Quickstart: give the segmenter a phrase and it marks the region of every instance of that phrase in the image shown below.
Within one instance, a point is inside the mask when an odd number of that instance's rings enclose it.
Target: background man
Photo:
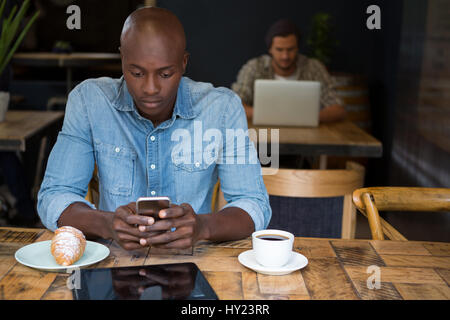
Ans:
[[[282,19],[273,24],[268,31],[265,39],[269,55],[265,54],[259,57],[249,60],[241,69],[238,74],[236,82],[232,84],[232,90],[236,92],[241,98],[248,118],[252,118],[253,112],[254,82],[258,79],[306,80],[321,82],[322,89],[321,96],[321,108],[319,119],[322,122],[329,122],[341,120],[345,117],[345,110],[341,101],[337,96],[333,89],[333,82],[324,65],[316,59],[310,59],[303,55],[298,53],[298,49],[300,36],[297,28],[290,20]]]

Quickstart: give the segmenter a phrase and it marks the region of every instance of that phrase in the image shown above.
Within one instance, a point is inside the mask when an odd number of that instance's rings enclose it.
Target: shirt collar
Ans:
[[[133,99],[128,90],[127,87],[126,83],[123,76],[122,76],[119,81],[119,86],[117,94],[115,98],[112,103],[115,108],[120,111],[133,111],[134,109],[134,104]]]
[[[179,116],[185,119],[191,119],[197,116],[194,111],[193,104],[191,94],[189,86],[189,79],[185,77],[182,77],[179,84],[176,101],[174,109],[173,116]]]
[[[191,96],[189,88],[188,79],[183,76],[180,81],[177,93],[177,96],[173,113],[173,117],[179,116],[185,119],[193,119],[196,115],[193,108]],[[133,99],[128,90],[126,83],[123,76],[118,80],[120,81],[117,95],[114,100],[113,104],[116,109],[120,111],[131,111],[135,110],[135,107]]]

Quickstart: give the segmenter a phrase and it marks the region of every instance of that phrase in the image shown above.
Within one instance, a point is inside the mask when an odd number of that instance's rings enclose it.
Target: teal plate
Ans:
[[[57,264],[51,253],[51,240],[34,243],[23,247],[16,251],[15,258],[18,262],[26,266],[37,269],[48,271],[62,271],[67,269],[71,269],[85,267],[101,261],[109,256],[110,250],[102,244],[90,241],[86,241],[86,247],[83,256],[73,264],[69,266],[62,266]]]

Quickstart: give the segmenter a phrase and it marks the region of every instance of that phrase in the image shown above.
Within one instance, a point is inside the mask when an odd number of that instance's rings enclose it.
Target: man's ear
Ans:
[[[268,47],[268,55],[273,58],[272,53],[272,45],[269,49]]]
[[[187,64],[189,59],[190,54],[187,52],[185,52],[183,58],[183,74],[185,73]]]

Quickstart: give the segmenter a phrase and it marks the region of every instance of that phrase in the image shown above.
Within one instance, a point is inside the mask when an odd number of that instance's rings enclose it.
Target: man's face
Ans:
[[[141,115],[151,120],[155,123],[159,123],[170,118],[176,98],[179,83],[186,67],[188,56],[184,51],[182,52],[173,47],[168,39],[163,37],[147,37],[138,35],[121,46],[122,68],[123,74],[129,91],[134,100],[135,104]]]
[[[283,70],[288,70],[294,66],[297,60],[298,50],[297,37],[293,34],[283,37],[277,36],[273,38],[271,48],[270,46],[269,52],[272,56],[273,60],[277,67]]]

